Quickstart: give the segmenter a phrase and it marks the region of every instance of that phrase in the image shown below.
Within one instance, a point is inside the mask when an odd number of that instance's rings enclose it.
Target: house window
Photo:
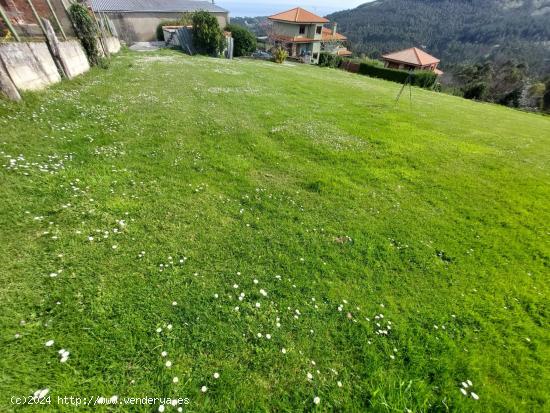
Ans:
[[[317,60],[319,56],[319,54],[318,53],[314,53],[313,56],[313,60]]]
[[[321,34],[322,32],[322,26],[317,26],[316,31],[317,34]]]
[[[305,34],[306,28],[306,26],[304,25],[300,25],[299,30],[299,34]]]

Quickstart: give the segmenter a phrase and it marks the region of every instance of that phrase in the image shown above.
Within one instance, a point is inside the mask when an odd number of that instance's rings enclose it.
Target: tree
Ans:
[[[215,16],[205,11],[198,11],[193,14],[192,22],[193,24],[193,43],[198,52],[202,54],[206,54],[216,56],[223,50],[223,43],[224,37],[217,20]]]
[[[232,36],[234,40],[234,57],[244,56],[248,55],[255,51],[257,47],[257,42],[255,36],[247,29],[241,26],[231,24],[226,27],[227,31],[231,32]]]

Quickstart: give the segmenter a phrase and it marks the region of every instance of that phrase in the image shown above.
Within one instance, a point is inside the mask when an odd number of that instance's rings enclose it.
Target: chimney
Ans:
[[[337,33],[338,22],[337,24],[336,21],[333,25],[333,36],[336,37]]]

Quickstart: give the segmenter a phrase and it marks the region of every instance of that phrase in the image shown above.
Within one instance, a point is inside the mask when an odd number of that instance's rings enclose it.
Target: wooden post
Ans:
[[[103,49],[105,57],[110,58],[110,54],[106,43],[106,38],[99,22],[96,15],[93,10],[92,6],[90,6],[90,10],[97,27],[99,36],[99,40],[100,44]]]
[[[22,40],[20,38],[7,15],[4,10],[2,6],[0,4],[0,16],[5,22],[8,28],[8,29],[12,34],[18,43]]]
[[[51,4],[50,0],[45,0],[55,20],[55,21],[59,28],[64,39],[65,40],[67,40],[67,37],[59,20]]]
[[[32,11],[34,16],[38,23],[45,37],[47,38],[47,35],[46,30],[41,20],[41,19],[36,10],[33,3],[32,4],[32,0],[27,0],[27,2],[31,8]]]
[[[1,57],[0,59],[0,92],[5,94],[9,99],[16,101],[20,101],[21,97],[17,89],[13,83],[9,75],[5,69]]]

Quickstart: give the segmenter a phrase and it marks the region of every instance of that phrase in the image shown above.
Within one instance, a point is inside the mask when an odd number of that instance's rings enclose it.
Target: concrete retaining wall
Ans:
[[[61,81],[61,76],[65,75],[71,79],[89,70],[90,66],[84,50],[78,40],[72,40],[61,42],[57,39],[49,21],[44,20],[49,44],[41,42],[19,43],[10,43],[0,44],[0,64],[2,68],[0,82],[0,92],[17,101],[19,96],[12,92],[14,87],[19,91],[40,90],[54,83]],[[108,37],[105,42],[108,49],[111,54],[119,52],[121,47],[119,40],[115,37]]]
[[[30,90],[38,90],[44,88],[53,83],[59,82],[61,78],[55,63],[45,43],[8,43],[0,45],[0,59],[2,59],[4,66],[14,85],[21,91]]]
[[[114,54],[118,53],[120,51],[121,47],[119,40],[115,37],[107,37],[106,40],[106,45],[109,52],[109,53]]]
[[[87,57],[78,40],[71,40],[64,42],[58,42],[59,56],[62,61],[63,67],[68,78],[73,78],[88,71],[90,67]]]

